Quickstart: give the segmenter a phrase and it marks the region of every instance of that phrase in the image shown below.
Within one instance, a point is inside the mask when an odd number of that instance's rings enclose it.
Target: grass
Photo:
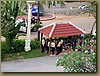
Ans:
[[[22,52],[9,54],[5,54],[1,55],[4,57],[0,60],[4,61],[8,61],[15,60],[24,59],[33,58],[45,56],[49,55],[45,53],[41,53],[40,49],[34,49],[34,50],[27,52],[24,51]]]
[[[26,36],[26,33],[19,33],[18,36]]]

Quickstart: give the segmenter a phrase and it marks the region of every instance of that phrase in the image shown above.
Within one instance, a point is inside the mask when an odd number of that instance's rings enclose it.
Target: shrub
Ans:
[[[78,49],[78,51],[85,52],[87,50],[88,50],[86,46],[82,45],[84,46],[79,46],[81,45],[77,46],[76,45],[76,49]]]
[[[74,53],[63,55],[65,56],[61,59],[58,59],[57,62],[57,66],[63,66],[65,72],[96,72],[96,54],[94,53],[89,54],[87,53],[80,53],[74,52]]]
[[[13,53],[17,53],[23,51],[24,51],[25,44],[25,40],[21,40],[15,39],[12,44],[11,47],[12,45],[12,50],[10,51],[7,50],[7,47],[6,42],[1,42],[1,52],[2,54]],[[31,40],[30,47],[31,45],[31,50],[36,49],[38,49],[40,46],[40,42],[36,40]]]
[[[9,52],[7,48],[7,45],[5,41],[4,41],[2,42],[1,43],[1,54],[4,53],[8,53]]]
[[[25,43],[25,42],[26,41],[22,40],[15,39],[13,42],[12,47],[12,51],[13,53],[18,52],[24,51]]]
[[[31,45],[31,49],[35,49],[40,48],[40,41],[36,40],[32,40],[30,44]]]
[[[34,29],[37,30],[43,26],[44,25],[39,24],[35,24],[35,25]]]

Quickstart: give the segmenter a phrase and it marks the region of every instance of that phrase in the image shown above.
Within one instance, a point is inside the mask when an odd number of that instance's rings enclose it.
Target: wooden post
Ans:
[[[41,48],[42,44],[43,33],[41,33],[41,40],[40,43],[41,41],[40,46]]]
[[[39,26],[40,24],[40,9],[39,11],[40,7],[40,1],[38,1],[38,10],[37,19],[38,17],[37,22]],[[38,39],[40,42],[40,32],[38,30]]]

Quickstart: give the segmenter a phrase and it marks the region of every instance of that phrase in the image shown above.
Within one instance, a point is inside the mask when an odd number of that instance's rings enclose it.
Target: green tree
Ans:
[[[22,0],[23,1],[18,1],[19,7],[18,15],[21,16],[24,12],[24,14],[28,14],[26,13],[27,9],[27,5],[26,1]]]
[[[1,1],[1,7],[2,5],[1,10],[1,35],[5,37],[6,39],[7,46],[9,51],[12,49],[11,46],[12,43],[14,38],[15,38],[19,30],[21,23],[16,24],[15,21],[16,23],[16,18],[18,14],[19,8],[19,2],[17,1]]]
[[[48,7],[49,8],[52,6],[56,6],[56,4],[60,4],[61,7],[65,6],[64,1],[47,1]]]

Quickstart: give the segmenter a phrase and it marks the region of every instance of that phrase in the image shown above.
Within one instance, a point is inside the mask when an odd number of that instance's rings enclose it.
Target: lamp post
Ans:
[[[30,41],[30,35],[31,31],[30,30],[31,18],[31,2],[27,1],[28,7],[28,22],[27,29],[27,33],[25,41],[25,51],[30,51],[31,50],[30,43],[31,39]]]

